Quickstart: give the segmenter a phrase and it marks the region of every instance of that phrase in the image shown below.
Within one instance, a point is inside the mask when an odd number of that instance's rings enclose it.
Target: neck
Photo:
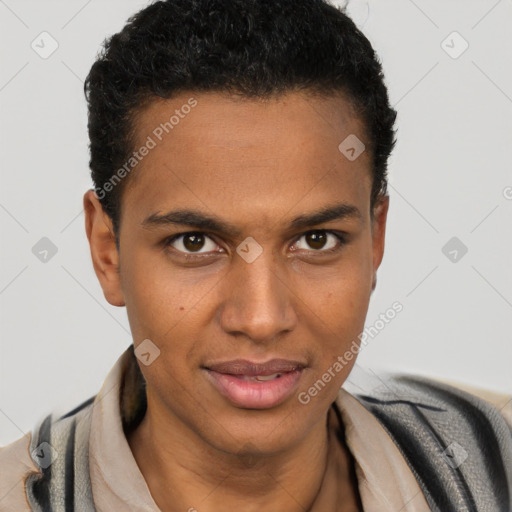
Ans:
[[[244,453],[232,454],[214,448],[192,432],[175,417],[153,415],[150,400],[143,420],[135,430],[127,436],[128,443],[155,502],[162,512],[190,511],[213,512],[228,510],[243,510],[247,512],[273,512],[280,509],[289,512],[337,512],[343,510],[355,510],[356,495],[350,468],[350,456],[330,430],[327,413],[297,445],[275,455],[262,455],[248,448]],[[336,449],[337,457],[329,456]]]

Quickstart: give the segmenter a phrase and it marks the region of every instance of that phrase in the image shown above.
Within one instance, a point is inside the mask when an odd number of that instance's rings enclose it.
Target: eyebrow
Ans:
[[[199,210],[191,209],[179,209],[162,214],[154,213],[150,215],[140,223],[144,229],[154,229],[162,226],[173,225],[185,225],[204,230],[217,232],[228,236],[232,238],[240,238],[243,231],[232,224],[221,219],[213,215],[206,214]],[[291,220],[288,227],[290,231],[303,229],[331,221],[352,218],[362,221],[363,217],[360,211],[356,206],[345,203],[339,203],[332,206],[328,206],[307,214],[300,215]]]

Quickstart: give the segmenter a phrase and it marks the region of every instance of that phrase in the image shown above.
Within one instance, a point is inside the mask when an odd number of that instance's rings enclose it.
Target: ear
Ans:
[[[103,291],[105,298],[111,305],[118,306],[124,306],[125,302],[121,287],[119,261],[119,254],[117,250],[112,223],[110,218],[105,212],[94,190],[90,189],[84,194],[83,203],[85,215],[85,224],[86,232],[90,247],[92,261],[95,272]]]
[[[386,195],[379,198],[374,206],[372,226],[373,267],[374,277],[373,275],[372,292],[375,288],[377,279],[377,270],[379,267],[383,258],[385,242],[385,236],[387,216],[389,205],[389,196]]]

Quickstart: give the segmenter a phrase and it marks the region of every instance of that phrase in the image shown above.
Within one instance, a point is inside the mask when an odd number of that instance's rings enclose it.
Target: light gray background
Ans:
[[[369,326],[398,299],[405,309],[372,339],[360,354],[359,364],[372,370],[385,369],[420,373],[512,394],[512,266],[512,171],[512,0],[477,0],[370,0],[351,3],[350,11],[382,59],[392,104],[399,110],[398,143],[390,162],[390,208],[386,252],[367,318]],[[0,445],[9,443],[29,430],[50,411],[66,412],[97,392],[111,367],[131,340],[125,309],[112,307],[105,300],[91,264],[82,211],[82,195],[92,184],[89,178],[85,103],[82,84],[104,37],[121,29],[127,17],[147,3],[139,0],[78,0],[56,1],[0,0],[0,42],[3,49],[0,70],[0,131],[1,151],[0,214]],[[30,46],[43,30],[49,32],[60,46],[51,56],[44,60]],[[447,54],[441,43],[455,30],[469,43],[469,48],[456,59]],[[443,254],[442,248],[454,235],[469,248],[467,254],[454,263]],[[31,251],[40,238],[49,237],[59,251],[44,264]],[[461,48],[459,40],[448,38],[452,53]]]

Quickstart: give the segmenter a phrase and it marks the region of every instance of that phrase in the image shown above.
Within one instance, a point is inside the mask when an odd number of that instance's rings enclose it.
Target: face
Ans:
[[[387,201],[383,200],[370,216],[371,179],[369,150],[349,160],[337,147],[351,134],[366,142],[364,127],[352,114],[348,104],[342,97],[313,97],[297,92],[269,100],[238,99],[218,93],[176,95],[172,100],[154,100],[137,119],[137,150],[145,145],[123,193],[119,254],[111,234],[112,226],[92,190],[85,194],[86,225],[94,266],[108,302],[126,307],[136,349],[146,339],[149,365],[138,363],[147,382],[148,408],[216,449],[237,454],[245,445],[258,446],[259,452],[276,453],[301,441],[324,417],[356,359],[339,361],[362,332],[375,276],[383,254]]]

